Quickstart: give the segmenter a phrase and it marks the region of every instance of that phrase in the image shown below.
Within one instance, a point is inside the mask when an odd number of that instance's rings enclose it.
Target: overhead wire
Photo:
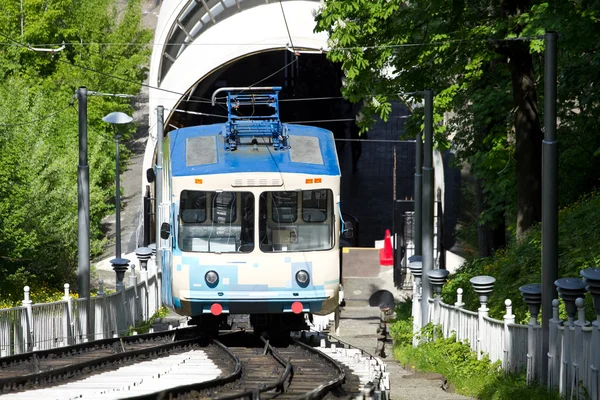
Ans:
[[[543,35],[531,36],[508,38],[456,39],[450,39],[427,43],[419,42],[403,43],[393,44],[349,46],[332,46],[322,51],[341,50],[370,49],[376,48],[380,49],[410,47],[415,47],[434,46],[455,43],[497,42],[523,41],[540,40],[544,39]],[[282,43],[258,43],[236,42],[225,42],[221,43],[215,42],[208,43],[182,42],[151,43],[143,44],[132,42],[65,42],[64,45],[69,46],[142,46],[149,47],[172,46],[178,46],[185,45],[186,47],[195,46],[207,46],[209,47],[216,46],[283,46]],[[62,46],[62,43],[45,43],[35,44],[35,48],[58,46]],[[19,45],[21,44],[10,42],[0,42],[0,45]],[[24,47],[30,49],[34,49],[33,45],[25,45]],[[294,47],[292,43],[289,44]]]
[[[490,41],[498,42],[501,41],[523,41],[543,39],[544,36],[521,37],[500,39],[489,38],[478,40],[453,39],[429,43],[408,43],[389,45],[357,46],[341,47],[333,47],[329,50],[341,50],[409,47],[422,46],[441,45],[450,43],[465,42]],[[130,83],[151,89],[181,96],[186,94],[175,91],[155,86],[117,76],[91,68],[69,62],[58,58],[57,62],[65,64],[123,82]],[[295,49],[281,0],[280,5],[291,47],[294,52],[294,59],[279,69],[258,81],[248,86],[250,87],[255,86],[277,74],[291,65],[298,60],[297,53]],[[57,44],[35,44],[35,48],[31,45],[22,43],[12,38],[8,35],[0,31],[0,36],[8,40],[8,43],[0,43],[0,45],[13,45],[22,47],[29,50],[37,51],[39,47],[50,46],[57,46]],[[69,42],[65,42],[60,45],[130,45],[140,46],[140,43],[96,42]],[[188,102],[203,103],[210,104],[212,100],[198,96],[189,96]],[[251,43],[239,43],[235,44],[229,43],[231,45],[255,45]],[[302,101],[299,99],[283,99],[280,101]],[[204,45],[200,43],[196,44],[192,43],[186,43],[186,45]],[[228,45],[211,43],[206,45]],[[176,43],[167,43],[167,45],[173,45]],[[47,55],[51,52],[45,52]]]
[[[280,72],[284,70],[298,60],[298,56],[295,49],[285,14],[285,12],[281,0],[279,0],[280,6],[289,40],[293,51],[293,56],[294,56],[293,60],[286,64],[282,67],[269,75],[259,80],[248,86],[250,88],[255,86],[276,75]],[[242,93],[245,91],[243,90],[238,93]]]
[[[153,86],[145,83],[132,80],[113,75],[87,67],[80,65],[74,64],[68,61],[62,60],[58,57],[55,61],[77,68],[91,72],[96,73],[102,76],[129,83],[168,93],[175,94],[179,96],[183,96],[186,94],[162,88]],[[0,35],[10,41],[22,47],[30,50],[31,49],[28,45],[21,43],[0,31]],[[205,98],[196,96],[190,96],[195,98],[197,102],[211,103],[210,99]]]
[[[73,101],[71,101],[67,107],[44,116],[37,119],[25,122],[8,124],[0,123],[0,127],[25,126],[26,125],[34,124],[43,121],[59,114],[63,112],[69,108],[74,106]]]

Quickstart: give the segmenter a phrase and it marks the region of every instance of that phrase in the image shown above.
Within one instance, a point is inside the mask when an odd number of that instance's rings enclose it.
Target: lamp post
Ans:
[[[118,125],[130,123],[133,119],[131,116],[121,112],[113,112],[102,118],[103,121],[113,125],[115,130],[116,156],[116,229],[116,237],[115,254],[116,258],[121,258],[120,211],[120,179],[119,143],[121,135],[118,130],[117,124]]]
[[[116,156],[116,201],[115,246],[115,259],[110,260],[117,275],[117,280],[116,284],[118,292],[123,286],[123,277],[129,261],[121,258],[121,249],[120,204],[120,176],[119,143],[121,135],[118,130],[118,125],[126,124],[131,122],[133,118],[126,114],[121,112],[112,112],[101,119],[105,122],[113,125],[115,130]]]

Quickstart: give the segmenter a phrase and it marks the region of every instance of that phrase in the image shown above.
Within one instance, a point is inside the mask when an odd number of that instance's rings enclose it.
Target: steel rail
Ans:
[[[298,345],[315,354],[319,357],[324,359],[335,367],[338,371],[338,377],[325,384],[323,384],[309,392],[299,397],[298,399],[312,399],[321,398],[333,389],[342,386],[346,379],[346,371],[336,360],[301,341],[294,339],[294,342]]]
[[[198,391],[215,388],[240,379],[242,374],[242,365],[240,359],[227,347],[217,340],[213,338],[212,343],[214,344],[226,353],[235,363],[234,371],[229,375],[211,380],[171,388],[161,391],[143,395],[123,398],[129,400],[169,399],[175,396],[189,393],[193,391]]]
[[[293,377],[293,366],[290,360],[286,361],[270,344],[264,337],[260,337],[261,341],[266,345],[262,354],[266,354],[270,352],[274,359],[283,366],[286,367],[275,383],[263,385],[259,388],[250,389],[244,392],[228,396],[221,396],[216,398],[215,400],[225,400],[246,399],[244,398],[253,399],[260,398],[259,394],[267,392],[276,389],[281,393],[285,392],[286,388],[289,387],[289,382]],[[288,382],[288,386],[284,386],[286,379]]]
[[[154,340],[160,338],[172,336],[172,340],[176,340],[176,337],[197,332],[197,327],[190,327],[188,328],[180,328],[175,330],[150,333],[124,337],[103,339],[72,345],[43,350],[39,350],[2,357],[0,357],[0,370],[9,365],[32,361],[33,357],[44,358],[51,356],[56,356],[71,355],[76,353],[87,352],[96,350],[100,347],[105,347],[120,343],[126,344],[134,342]]]
[[[187,339],[135,350],[126,351],[71,364],[45,371],[36,372],[36,373],[4,378],[0,378],[0,386],[4,391],[18,389],[29,384],[45,384],[50,381],[55,382],[58,380],[67,379],[79,375],[78,372],[89,368],[101,366],[105,364],[133,358],[138,356],[172,350],[178,347],[186,347],[198,343],[198,338]],[[36,359],[34,356],[34,364]]]

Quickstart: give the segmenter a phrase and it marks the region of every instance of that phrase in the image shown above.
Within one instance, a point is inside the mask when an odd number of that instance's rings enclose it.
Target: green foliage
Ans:
[[[145,321],[134,327],[132,326],[129,327],[126,336],[132,336],[134,331],[138,334],[143,334],[148,333],[150,328],[154,323],[157,319],[166,317],[170,312],[169,308],[163,306],[153,314],[148,321]]]
[[[505,312],[504,299],[511,299],[513,306],[513,312],[517,317],[517,321],[525,322],[528,318],[527,307],[517,289],[522,285],[541,282],[541,228],[537,226],[530,230],[521,242],[514,241],[505,249],[496,253],[493,257],[476,259],[465,263],[449,279],[443,290],[444,302],[451,304],[456,301],[456,289],[463,288],[463,301],[469,309],[476,310],[479,304],[476,294],[472,290],[469,278],[478,275],[490,275],[496,278],[496,283],[488,304],[492,317],[501,319]],[[559,250],[559,277],[580,277],[580,270],[587,268],[600,267],[600,253],[597,249],[597,244],[600,237],[600,226],[588,222],[600,219],[600,193],[593,192],[559,211]],[[595,319],[589,294],[586,298],[587,319]],[[562,304],[560,308],[562,318],[566,318]]]
[[[412,327],[413,322],[412,315],[412,301],[410,298],[396,305],[396,320],[389,325],[390,335],[393,339],[395,344],[410,345],[412,344],[412,336],[413,338]]]
[[[23,0],[23,13],[16,2],[0,0],[0,22],[3,45],[0,55],[0,272],[4,278],[0,296],[10,302],[21,300],[23,285],[29,285],[33,290],[62,286],[64,282],[74,285],[77,266],[77,224],[78,114],[74,91],[80,86],[86,86],[90,91],[136,94],[146,74],[151,33],[141,27],[141,7],[139,1],[128,2],[125,9],[117,13],[116,2],[107,0],[80,2],[61,0],[43,4],[36,0]],[[104,241],[99,221],[113,209],[115,148],[112,129],[100,119],[111,111],[133,112],[132,105],[118,98],[89,96],[88,101],[88,159],[90,174],[90,208],[91,252],[93,256],[101,251]],[[31,51],[17,43],[27,43],[37,47],[50,44],[56,49],[64,40],[66,49],[56,54]],[[124,133],[125,139],[131,136],[134,126]],[[122,151],[122,161],[126,163],[127,153]],[[116,76],[122,79],[112,79],[106,75]],[[130,43],[125,46],[111,43]]]
[[[500,369],[500,362],[491,363],[487,357],[478,360],[476,355],[467,344],[457,342],[455,336],[443,339],[438,332],[439,339],[433,340],[432,335],[434,328],[431,323],[422,329],[420,336],[428,340],[416,347],[412,346],[412,322],[408,325],[406,320],[399,319],[390,325],[390,330],[394,343],[394,357],[402,363],[404,367],[412,370],[424,372],[433,372],[442,374],[455,389],[457,393],[481,399],[499,400],[504,399],[560,399],[559,393],[549,393],[546,388],[538,385],[526,386],[525,372],[506,374]]]
[[[600,35],[600,5],[591,1],[563,1],[499,2],[486,0],[473,2],[436,0],[409,2],[397,0],[326,0],[316,18],[316,31],[328,33],[330,38],[328,58],[341,64],[346,76],[342,90],[344,96],[352,101],[364,100],[362,125],[366,128],[372,123],[371,115],[386,116],[384,101],[401,100],[412,104],[422,100],[420,96],[405,94],[427,88],[435,89],[435,138],[440,148],[446,148],[451,140],[459,163],[467,163],[482,187],[485,208],[477,222],[490,226],[515,225],[518,211],[528,207],[539,208],[539,200],[517,192],[517,180],[534,179],[524,186],[539,183],[539,175],[520,168],[515,157],[517,144],[528,139],[537,125],[535,121],[522,133],[515,123],[524,102],[519,96],[520,85],[531,84],[525,95],[532,106],[534,120],[543,122],[544,41],[539,38],[547,31],[556,31],[561,35],[558,44],[558,130],[560,162],[560,205],[566,205],[596,187],[600,174],[600,131],[596,128],[600,115],[600,93],[596,89],[600,64],[600,51],[594,38]],[[423,109],[417,108],[405,125],[405,135],[412,138],[422,129]],[[441,127],[444,116],[448,123]]]

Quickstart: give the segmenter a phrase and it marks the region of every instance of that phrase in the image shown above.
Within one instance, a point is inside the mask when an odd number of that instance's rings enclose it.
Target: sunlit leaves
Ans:
[[[67,42],[66,49],[54,55],[32,51],[10,42],[0,47],[0,147],[0,271],[6,279],[0,289],[0,296],[21,295],[23,284],[35,285],[42,282],[56,286],[73,280],[77,265],[77,235],[78,105],[73,96],[78,86],[86,86],[90,91],[136,94],[145,78],[151,32],[142,28],[140,1],[131,1],[117,9],[113,0],[101,0],[86,2],[67,0],[51,1],[23,0],[23,14],[14,1],[0,0],[0,31],[14,40],[37,46]],[[111,129],[100,118],[113,110],[132,113],[130,101],[116,98],[89,96],[88,101],[88,159],[90,175],[90,220],[92,255],[99,253],[103,244],[99,221],[112,210],[111,199],[114,194],[115,146]],[[128,138],[135,127],[131,126],[124,134]],[[21,15],[23,20],[23,35],[21,35]]]

